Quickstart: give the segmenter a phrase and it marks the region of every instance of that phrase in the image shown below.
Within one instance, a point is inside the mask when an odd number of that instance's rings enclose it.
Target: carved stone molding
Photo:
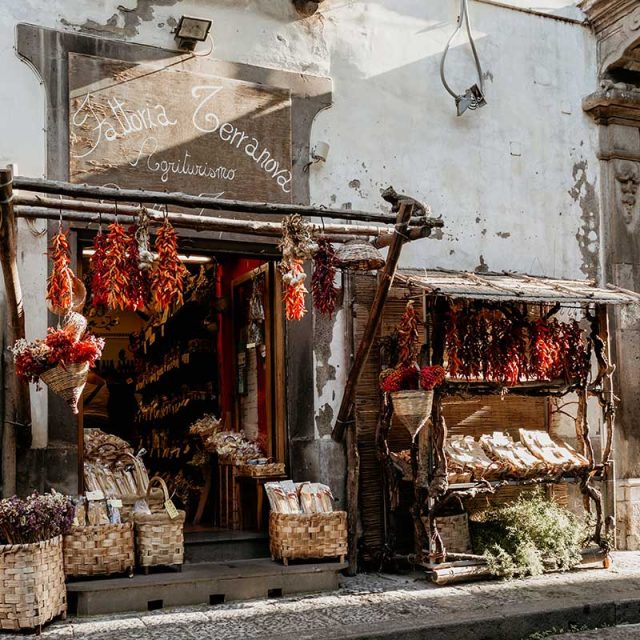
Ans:
[[[614,173],[617,185],[616,203],[625,224],[629,226],[635,222],[637,207],[637,201],[638,189],[640,185],[640,164],[629,161],[616,161],[614,164]]]
[[[583,110],[589,113],[597,123],[602,125],[617,124],[629,126],[640,127],[640,88],[633,85],[627,85],[623,83],[614,83],[604,80],[602,89],[590,95],[583,99]]]
[[[629,71],[640,72],[640,7],[637,0],[582,0],[578,5],[585,13],[598,38],[598,50],[601,75],[623,69]]]

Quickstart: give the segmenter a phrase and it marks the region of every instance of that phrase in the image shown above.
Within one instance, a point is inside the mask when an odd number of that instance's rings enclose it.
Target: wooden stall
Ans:
[[[509,501],[539,486],[556,502],[591,514],[593,525],[585,558],[607,562],[607,552],[615,542],[615,478],[612,457],[615,420],[614,370],[609,358],[608,305],[639,303],[640,295],[613,287],[598,288],[592,282],[550,279],[510,273],[484,274],[437,271],[397,273],[381,318],[372,353],[365,364],[355,394],[355,417],[362,529],[360,544],[363,560],[380,565],[406,560],[427,568],[437,584],[489,575],[483,555],[474,554],[464,533],[468,518],[477,512]],[[443,365],[447,377],[435,389],[429,424],[413,439],[398,418],[391,395],[379,390],[380,373],[397,364],[397,326],[408,300],[413,300],[419,319],[420,366]],[[357,341],[368,324],[376,283],[372,276],[357,275],[354,284],[354,330]],[[535,331],[546,331],[547,326],[564,334],[565,353],[556,354],[558,366],[544,371],[537,354],[517,354],[521,343],[523,352],[543,348],[542,338],[536,343]],[[466,325],[477,325],[481,328],[465,342]],[[489,349],[499,349],[492,361]]]

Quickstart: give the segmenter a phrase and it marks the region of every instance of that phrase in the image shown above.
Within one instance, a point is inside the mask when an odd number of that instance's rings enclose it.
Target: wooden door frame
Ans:
[[[266,355],[265,367],[266,371],[265,381],[266,411],[269,434],[267,456],[278,462],[286,462],[287,445],[285,371],[285,354],[284,323],[282,310],[281,277],[273,261],[269,261],[231,281],[231,306],[233,314],[235,307],[235,289],[260,273],[265,274],[265,324],[264,328]],[[239,397],[234,387],[234,425],[239,426]],[[233,363],[233,380],[237,381],[237,362],[234,356]],[[233,331],[235,346],[236,328],[234,324]]]

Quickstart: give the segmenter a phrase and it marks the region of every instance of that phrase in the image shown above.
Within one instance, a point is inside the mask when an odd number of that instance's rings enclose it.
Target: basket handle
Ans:
[[[171,499],[170,497],[167,486],[163,478],[158,475],[156,475],[149,480],[147,491],[147,498],[151,497],[150,496],[150,492],[154,483],[159,484],[163,491],[164,497],[165,502]]]

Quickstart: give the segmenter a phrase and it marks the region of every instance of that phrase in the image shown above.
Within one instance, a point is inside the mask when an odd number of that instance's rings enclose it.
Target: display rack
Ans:
[[[392,523],[397,513],[404,484],[408,479],[413,489],[409,507],[414,529],[415,553],[410,555],[411,561],[424,566],[438,584],[489,574],[483,557],[468,553],[448,552],[436,526],[436,519],[454,504],[464,506],[470,500],[482,496],[492,496],[503,487],[557,486],[563,484],[575,484],[582,494],[586,508],[595,515],[591,539],[593,546],[584,554],[589,561],[608,562],[608,553],[615,535],[614,468],[611,458],[615,418],[615,407],[612,377],[615,367],[610,364],[607,304],[637,302],[637,295],[626,291],[618,300],[611,290],[592,288],[586,293],[583,282],[580,289],[553,281],[553,285],[544,287],[547,281],[526,276],[519,282],[540,284],[538,294],[522,301],[522,293],[504,288],[497,296],[490,276],[483,276],[493,297],[480,297],[480,304],[494,307],[516,305],[526,313],[527,305],[534,304],[551,315],[568,306],[573,310],[580,310],[588,327],[586,338],[588,356],[594,368],[589,380],[526,381],[511,386],[497,382],[448,378],[435,392],[430,424],[411,443],[411,470],[403,474],[393,459],[389,440],[394,416],[390,394],[383,393],[375,446],[384,472],[385,522]],[[451,483],[445,450],[448,432],[443,410],[447,400],[489,396],[519,396],[525,398],[562,398],[575,393],[578,407],[575,418],[576,439],[581,452],[589,463],[578,471],[522,477],[508,476]],[[448,291],[441,281],[435,291],[429,285],[429,277],[426,273],[422,278],[400,277],[401,284],[406,287],[405,296],[422,299],[425,318],[423,355],[431,365],[445,365],[445,317],[451,301],[463,298],[474,300],[474,292]],[[602,418],[601,457],[596,459],[588,414],[590,398],[597,398]],[[386,524],[386,557],[402,557],[394,553],[395,532]],[[475,274],[472,288],[478,288]]]

